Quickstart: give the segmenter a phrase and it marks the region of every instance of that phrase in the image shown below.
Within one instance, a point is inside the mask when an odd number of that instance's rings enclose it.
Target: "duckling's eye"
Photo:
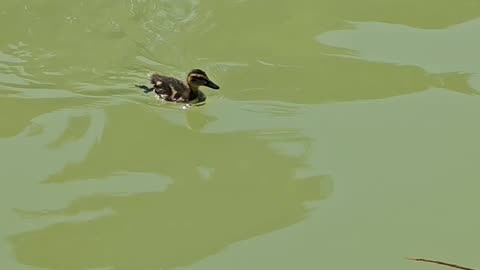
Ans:
[[[206,82],[206,79],[202,77],[192,76],[191,79],[192,82],[196,83],[201,84]]]

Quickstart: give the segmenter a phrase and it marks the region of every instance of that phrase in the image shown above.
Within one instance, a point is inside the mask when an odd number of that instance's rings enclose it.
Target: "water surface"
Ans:
[[[3,27],[0,42],[0,188],[2,229],[0,233],[0,268],[33,270],[128,269],[427,269],[436,267],[405,261],[405,257],[426,257],[479,268],[479,171],[480,60],[477,49],[480,45],[480,4],[471,0],[443,1],[293,1],[131,0],[90,2],[4,0],[0,5],[0,23]],[[147,73],[155,71],[183,78],[191,68],[203,68],[222,89],[218,92],[206,89],[207,105],[187,110],[159,103],[154,97],[142,92],[133,85],[148,83]]]

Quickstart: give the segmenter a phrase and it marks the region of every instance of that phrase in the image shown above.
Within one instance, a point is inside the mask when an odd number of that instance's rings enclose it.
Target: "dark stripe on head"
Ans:
[[[205,72],[203,70],[197,69],[193,69],[193,70],[189,72],[189,76],[195,74],[197,74],[202,75],[206,77],[207,76]]]
[[[191,74],[190,73],[189,78],[199,80],[208,80],[208,77],[206,75],[198,74]]]

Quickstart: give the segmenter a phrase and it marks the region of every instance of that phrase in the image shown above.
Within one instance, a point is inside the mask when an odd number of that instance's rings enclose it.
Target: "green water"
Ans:
[[[194,270],[227,269],[437,269],[441,267],[406,261],[405,257],[431,258],[473,267],[480,267],[480,218],[478,214],[480,179],[480,95],[480,2],[469,0],[258,1],[168,0],[49,1],[1,0],[0,9],[0,131],[0,270],[31,269],[75,270],[92,269],[147,270],[173,269]],[[154,71],[183,78],[191,68],[203,68],[222,89],[217,93],[206,88],[207,104],[187,111],[158,102],[152,95],[144,94],[133,85],[148,83],[147,73]]]

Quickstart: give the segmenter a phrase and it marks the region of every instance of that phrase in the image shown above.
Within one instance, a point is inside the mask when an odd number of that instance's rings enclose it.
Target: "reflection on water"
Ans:
[[[10,239],[18,259],[22,263],[55,269],[80,269],[109,266],[115,269],[136,269],[171,268],[188,265],[209,255],[216,253],[233,243],[286,227],[299,222],[307,216],[306,202],[323,199],[330,195],[332,182],[328,176],[298,177],[296,169],[304,166],[304,154],[300,151],[293,155],[280,154],[269,146],[264,134],[257,132],[243,132],[220,134],[201,134],[163,122],[161,129],[151,129],[147,132],[141,132],[148,126],[158,124],[158,118],[148,117],[148,113],[141,109],[129,109],[128,114],[134,119],[143,119],[124,126],[123,109],[119,108],[108,114],[109,123],[104,129],[101,142],[93,146],[85,160],[66,166],[64,171],[52,177],[49,182],[67,184],[72,181],[83,181],[93,179],[100,184],[106,177],[120,171],[157,173],[174,180],[164,192],[150,192],[131,195],[99,194],[77,198],[66,208],[42,213],[44,217],[71,217],[86,212],[98,212],[110,208],[111,214],[84,221],[62,222],[32,231],[19,234]],[[270,133],[270,137],[277,137],[287,144],[289,140],[282,140],[294,135],[294,143],[309,144],[308,139],[291,132]],[[132,177],[129,184],[135,185],[136,178]],[[118,134],[123,134],[122,140],[118,140]],[[218,151],[217,145],[222,145],[222,151]],[[84,255],[78,257],[79,251]],[[48,249],[40,248],[47,245]]]
[[[403,25],[372,22],[351,23],[354,29],[329,32],[317,36],[318,41],[327,45],[351,50],[352,54],[342,56],[354,59],[393,64],[399,66],[414,66],[420,68],[431,75],[433,86],[469,94],[477,94],[480,89],[480,85],[473,85],[471,79],[478,81],[480,74],[480,68],[477,64],[480,60],[476,49],[480,46],[480,40],[476,38],[480,33],[480,20],[474,20],[443,29],[419,29]]]

